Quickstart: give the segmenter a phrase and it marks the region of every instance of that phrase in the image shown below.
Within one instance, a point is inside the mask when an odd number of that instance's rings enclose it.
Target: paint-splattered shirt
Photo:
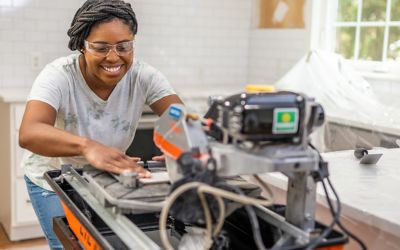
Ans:
[[[117,148],[125,152],[132,141],[145,103],[150,105],[161,98],[175,93],[163,74],[149,65],[135,60],[129,70],[117,85],[106,101],[100,98],[89,88],[84,79],[79,66],[79,54],[74,54],[69,56],[60,58],[47,65],[36,79],[27,100],[39,100],[52,106],[57,112],[55,127],[77,135],[89,138],[109,146]],[[43,178],[43,174],[47,171],[60,168],[62,164],[70,164],[74,167],[82,167],[88,163],[83,156],[75,157],[44,157],[30,152],[26,152],[22,161],[22,166],[26,174],[32,182],[41,187],[50,190],[52,189]]]

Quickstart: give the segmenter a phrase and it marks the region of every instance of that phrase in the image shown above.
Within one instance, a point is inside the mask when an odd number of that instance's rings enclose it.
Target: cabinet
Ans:
[[[23,171],[20,166],[21,161],[24,150],[18,146],[18,134],[20,125],[25,107],[26,91],[18,91],[7,93],[1,90],[0,95],[0,173],[0,221],[8,236],[11,241],[42,237],[43,234],[38,221],[31,204],[23,176]]]

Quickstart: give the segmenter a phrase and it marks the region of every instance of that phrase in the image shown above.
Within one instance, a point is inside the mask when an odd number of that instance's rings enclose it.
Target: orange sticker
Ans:
[[[79,221],[70,210],[62,201],[61,203],[63,207],[69,226],[75,235],[84,247],[85,250],[100,250],[102,249],[97,242],[93,237]]]
[[[156,132],[154,132],[154,141],[157,147],[159,147],[163,152],[164,153],[176,160],[177,159],[178,159],[183,152],[180,148],[173,144],[172,144],[166,140],[165,139],[163,136]]]

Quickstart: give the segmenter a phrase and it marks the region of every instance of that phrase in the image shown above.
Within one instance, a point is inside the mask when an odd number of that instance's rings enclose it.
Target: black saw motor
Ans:
[[[301,94],[287,91],[280,91],[278,92],[244,93],[236,94],[223,99],[219,99],[213,102],[204,118],[211,118],[221,130],[227,132],[230,138],[241,141],[290,143],[301,144],[315,128],[322,125],[324,121],[324,111],[321,105],[317,103],[313,99]]]

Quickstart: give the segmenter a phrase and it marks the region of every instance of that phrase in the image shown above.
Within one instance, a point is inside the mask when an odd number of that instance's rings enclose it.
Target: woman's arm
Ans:
[[[164,97],[150,105],[151,109],[159,116],[161,116],[166,109],[172,104],[176,103],[183,104],[183,103],[179,97],[177,95],[173,94],[174,95],[169,95]]]
[[[40,155],[51,157],[66,156],[76,156],[81,155],[84,145],[87,144],[87,139],[79,136],[74,135],[54,127],[56,116],[56,110],[48,104],[40,101],[29,101],[27,104],[20,128],[19,135],[19,142],[20,146]]]
[[[126,171],[136,171],[143,176],[147,176],[148,172],[139,166],[137,163],[138,158],[130,157],[126,155],[118,149],[109,147],[97,142],[84,137],[78,136],[56,128],[54,126],[56,118],[56,110],[48,104],[40,101],[33,100],[28,102],[26,108],[20,128],[19,135],[19,142],[20,146],[40,155],[52,157],[84,156],[91,165],[99,169],[119,173]]]

